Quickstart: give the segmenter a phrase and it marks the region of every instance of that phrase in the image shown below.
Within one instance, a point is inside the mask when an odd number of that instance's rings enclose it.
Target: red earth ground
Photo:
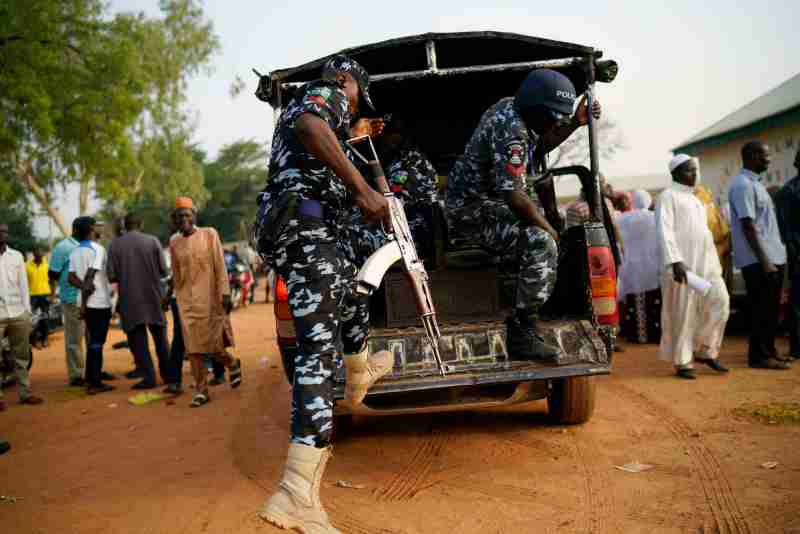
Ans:
[[[370,419],[338,441],[323,484],[323,500],[335,526],[348,533],[662,533],[800,533],[800,424],[756,419],[747,414],[766,403],[796,403],[800,394],[800,364],[790,371],[751,370],[745,367],[745,339],[726,339],[721,359],[733,369],[726,377],[702,368],[696,381],[674,379],[670,367],[656,358],[657,346],[630,346],[615,358],[614,375],[599,378],[597,405],[592,421],[577,427],[548,425],[545,402],[472,413]],[[255,515],[280,476],[287,448],[289,395],[274,341],[272,308],[261,304],[237,311],[233,317],[240,355],[244,361],[244,386],[235,391],[221,385],[212,391],[213,401],[201,409],[190,409],[188,393],[172,404],[162,401],[138,407],[128,403],[130,381],[118,380],[117,391],[89,398],[66,386],[62,334],[53,334],[50,348],[37,352],[32,377],[35,391],[47,399],[43,406],[19,406],[13,389],[5,390],[10,409],[0,414],[0,437],[12,442],[12,450],[0,459],[0,533],[85,534],[278,533]],[[128,351],[106,351],[106,369],[120,376],[132,366]],[[647,472],[631,473],[614,468],[635,461],[655,466]],[[337,480],[352,483],[361,489],[337,487]],[[115,329],[108,344],[123,338]],[[767,462],[778,462],[772,470],[761,466]]]

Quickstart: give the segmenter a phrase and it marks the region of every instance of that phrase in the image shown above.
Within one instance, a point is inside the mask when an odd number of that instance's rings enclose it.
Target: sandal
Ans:
[[[230,384],[232,389],[238,388],[241,384],[242,380],[241,359],[236,358],[234,365],[229,368],[229,378]]]
[[[195,407],[200,407],[206,404],[210,401],[209,397],[201,393],[199,393],[194,395],[191,403],[189,407],[197,408]]]

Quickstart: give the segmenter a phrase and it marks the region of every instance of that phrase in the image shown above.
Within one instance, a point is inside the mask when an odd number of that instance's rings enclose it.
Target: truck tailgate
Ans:
[[[395,355],[394,370],[370,389],[370,396],[386,393],[465,386],[522,382],[533,380],[592,374],[609,373],[610,361],[604,343],[590,322],[583,320],[562,319],[541,322],[538,328],[547,341],[562,346],[562,355],[557,361],[549,362],[511,360],[506,347],[506,331],[504,322],[499,321],[465,324],[441,324],[442,338],[440,344],[442,358],[451,370],[442,378],[424,331],[421,327],[394,329],[376,329],[371,332],[369,344],[370,351],[389,350]],[[336,397],[341,398],[345,376],[344,369],[340,367],[335,374]]]

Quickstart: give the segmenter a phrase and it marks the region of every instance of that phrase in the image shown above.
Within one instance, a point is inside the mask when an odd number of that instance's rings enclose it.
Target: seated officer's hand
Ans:
[[[588,125],[588,111],[585,95],[580,102],[575,113],[574,118],[575,122],[580,126]],[[598,120],[601,116],[602,109],[599,101],[596,97],[593,102],[592,111],[592,115],[595,120]]]
[[[389,219],[389,212],[388,203],[385,197],[371,188],[367,188],[363,194],[360,194],[355,197],[355,202],[358,207],[366,219],[372,223],[382,222],[386,223]]]

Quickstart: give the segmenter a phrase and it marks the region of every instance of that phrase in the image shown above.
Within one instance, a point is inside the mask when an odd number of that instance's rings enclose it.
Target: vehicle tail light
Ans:
[[[276,326],[277,336],[280,342],[285,343],[294,343],[296,335],[294,325],[293,318],[288,301],[288,289],[286,283],[280,276],[276,276],[275,286],[273,291],[274,299],[274,311],[276,319]]]
[[[588,251],[588,259],[590,280],[592,295],[592,306],[598,324],[603,325],[617,326],[619,322],[619,315],[617,299],[616,274],[616,267],[610,246],[589,246]]]

